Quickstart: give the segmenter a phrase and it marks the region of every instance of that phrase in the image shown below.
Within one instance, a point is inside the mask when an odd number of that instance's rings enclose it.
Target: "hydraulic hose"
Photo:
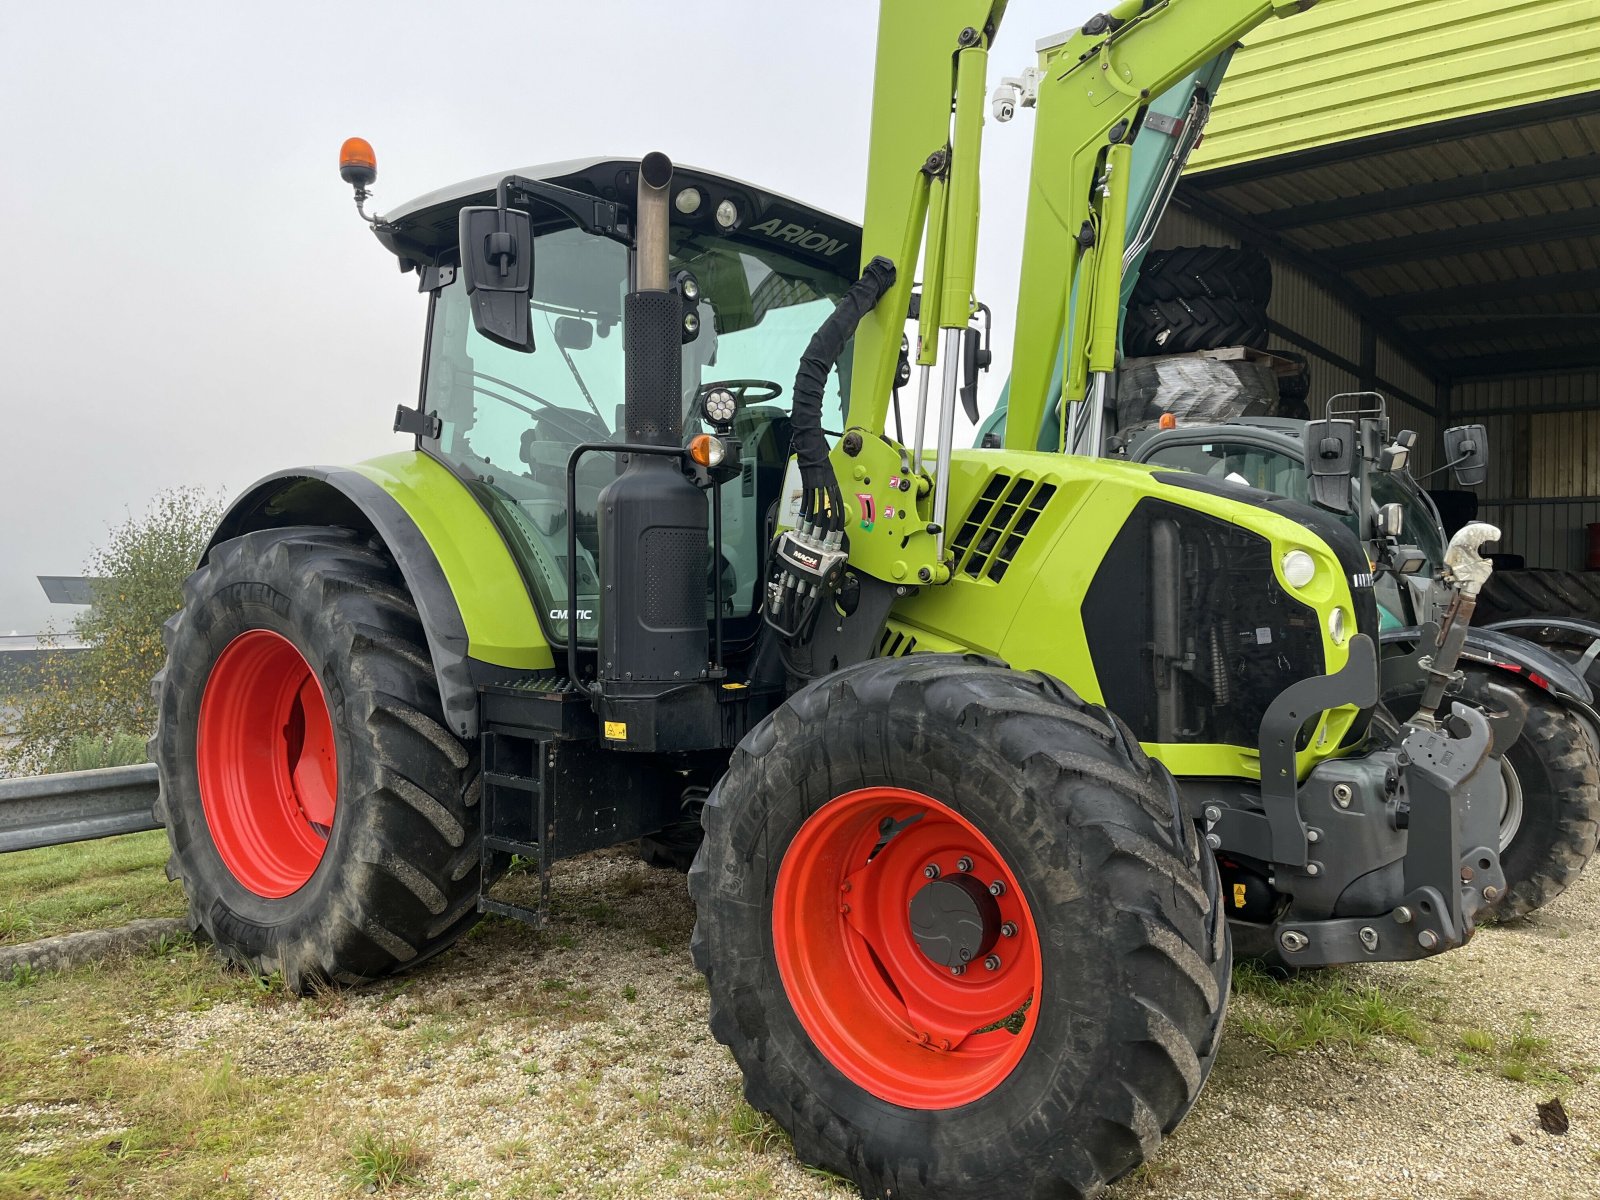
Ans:
[[[892,261],[880,256],[871,260],[812,338],[801,359],[793,389],[792,445],[800,470],[803,491],[802,519],[831,531],[842,531],[844,520],[842,497],[829,457],[829,449],[822,423],[822,407],[828,376],[845,345],[862,320],[894,282],[896,271]]]

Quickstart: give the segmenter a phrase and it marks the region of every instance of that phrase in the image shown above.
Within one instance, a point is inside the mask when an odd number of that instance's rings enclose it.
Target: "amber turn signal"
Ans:
[[[358,188],[365,188],[376,180],[376,159],[372,146],[364,139],[352,136],[343,142],[340,152],[340,177],[347,183]]]
[[[689,457],[696,463],[705,467],[714,467],[720,464],[725,456],[725,446],[720,439],[708,434],[699,434],[692,438],[688,447]]]

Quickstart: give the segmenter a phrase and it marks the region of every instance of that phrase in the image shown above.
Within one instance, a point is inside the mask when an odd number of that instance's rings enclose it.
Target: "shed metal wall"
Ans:
[[[1587,525],[1600,521],[1600,371],[1553,376],[1457,383],[1451,403],[1451,422],[1481,421],[1487,428],[1491,456],[1490,475],[1480,494],[1479,516],[1502,528],[1501,550],[1523,555],[1529,567],[1582,569],[1587,555]]]
[[[1230,69],[1217,112],[1191,167],[1200,171],[1404,128],[1564,97],[1593,89],[1600,55],[1600,0],[1322,0],[1309,12],[1266,23],[1251,34]]]

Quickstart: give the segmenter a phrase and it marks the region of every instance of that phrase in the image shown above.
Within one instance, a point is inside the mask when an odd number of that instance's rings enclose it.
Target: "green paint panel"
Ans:
[[[1600,90],[1600,5],[1593,0],[1323,0],[1295,21],[1269,23],[1248,35],[1229,72],[1227,85],[1203,143],[1191,160],[1190,173],[1287,154],[1334,142]]]
[[[522,577],[498,530],[464,485],[438,462],[417,450],[383,456],[351,467],[377,484],[408,512],[437,558],[455,598],[467,630],[470,656],[488,664],[522,669],[552,668],[555,663]]]
[[[1140,500],[1150,496],[1220,518],[1268,539],[1280,586],[1317,611],[1322,627],[1323,671],[1334,673],[1348,662],[1348,646],[1335,644],[1326,634],[1326,616],[1335,605],[1355,611],[1350,589],[1333,551],[1311,531],[1289,519],[1242,502],[1165,484],[1152,477],[1157,468],[1043,452],[959,451],[951,468],[951,528],[959,536],[964,519],[996,471],[1029,482],[1032,496],[1042,484],[1057,489],[1031,522],[999,580],[981,568],[976,577],[965,568],[974,560],[970,548],[958,555],[952,583],[926,589],[896,604],[880,653],[903,654],[914,637],[914,652],[961,649],[997,655],[1020,669],[1042,669],[1061,678],[1088,700],[1104,704],[1106,695],[1096,674],[1081,613],[1097,565],[1103,561]],[[1259,778],[1259,755],[1254,747],[1219,744],[1146,744],[1175,774]],[[1333,756],[1358,712],[1352,707],[1329,711],[1298,762],[1302,778],[1318,761]],[[1314,582],[1304,589],[1290,589],[1278,565],[1291,548],[1310,553],[1319,566]],[[1020,518],[1014,513],[988,544],[990,553],[1002,553]],[[1318,668],[1305,663],[1307,675]]]

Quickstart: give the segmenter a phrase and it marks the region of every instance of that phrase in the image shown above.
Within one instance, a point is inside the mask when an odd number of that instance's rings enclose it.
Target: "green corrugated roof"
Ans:
[[[1321,0],[1310,12],[1269,22],[1253,33],[1231,67],[1205,140],[1191,161],[1191,173],[1386,132],[1600,89],[1600,0]]]

